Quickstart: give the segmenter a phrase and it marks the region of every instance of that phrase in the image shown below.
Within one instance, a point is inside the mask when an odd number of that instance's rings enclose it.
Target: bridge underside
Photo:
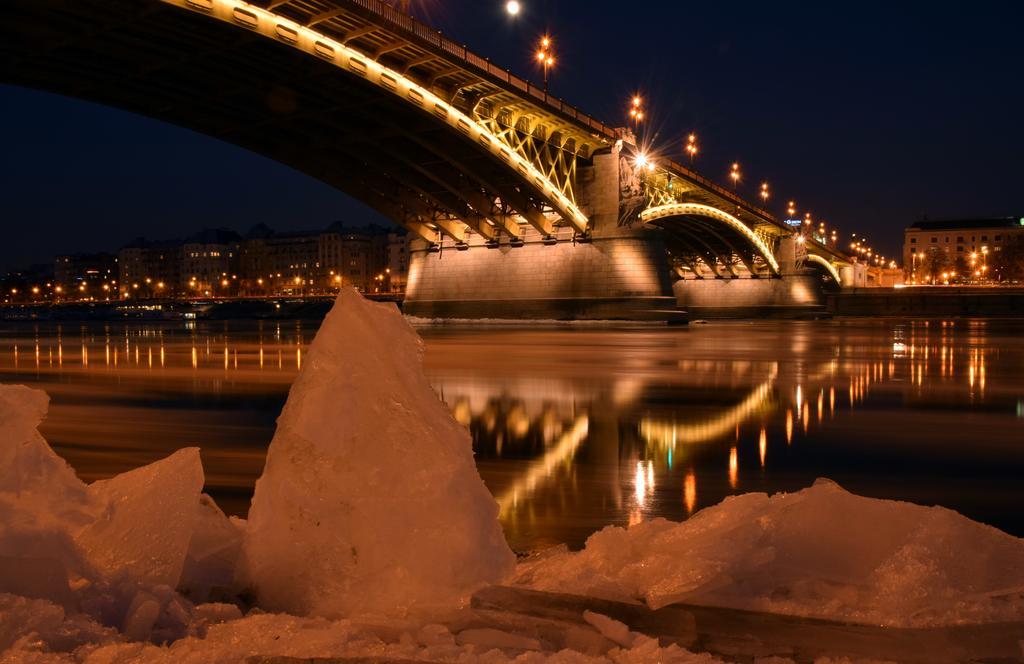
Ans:
[[[153,0],[8,0],[0,24],[0,80],[109,105],[172,123],[234,144],[288,165],[347,193],[433,242],[443,234],[460,242],[473,232],[489,239],[501,233],[514,237],[521,235],[525,221],[549,233],[560,221],[546,208],[542,195],[505,163],[409,103],[312,56],[258,34]],[[266,196],[273,191],[234,191],[224,196]],[[210,187],[218,187],[217,173],[210,173]]]
[[[771,267],[764,256],[743,233],[716,220],[698,215],[687,215],[656,220],[647,225],[661,230],[676,278],[691,279],[751,277],[755,278],[768,278],[774,276]]]

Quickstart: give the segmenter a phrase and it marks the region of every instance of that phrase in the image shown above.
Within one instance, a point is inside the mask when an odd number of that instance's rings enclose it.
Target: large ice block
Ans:
[[[107,576],[129,579],[136,584],[176,586],[180,578],[191,538],[199,515],[198,509],[204,477],[198,448],[185,448],[164,459],[89,486],[89,495],[99,508],[98,517],[78,534],[77,540],[91,562]]]
[[[469,434],[433,392],[421,368],[422,342],[393,305],[368,302],[353,289],[343,289],[320,329],[281,414],[262,478],[257,482],[244,550],[247,578],[264,609],[339,617],[360,613],[398,613],[423,607],[455,605],[482,584],[499,581],[512,571],[514,560],[497,521],[497,506],[476,471]]]

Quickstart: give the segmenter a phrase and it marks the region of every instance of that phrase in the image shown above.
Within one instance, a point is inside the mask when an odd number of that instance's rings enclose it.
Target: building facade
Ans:
[[[905,229],[903,252],[903,263],[908,283],[919,284],[1007,281],[1018,279],[1019,252],[1024,245],[1024,217],[1004,217],[954,220],[922,220]]]
[[[119,278],[118,257],[108,253],[96,253],[94,254],[73,254],[58,256],[54,264],[54,292],[62,299],[88,300],[99,301],[110,299],[117,295]]]
[[[228,229],[209,229],[201,232],[185,240],[182,246],[182,265],[181,270],[182,288],[185,293],[193,296],[222,297],[238,295],[238,260],[240,249],[241,235]]]
[[[174,297],[182,294],[181,270],[183,253],[181,244],[169,241],[163,242],[149,242],[141,237],[118,251],[118,261],[120,276],[120,298],[147,299]]]

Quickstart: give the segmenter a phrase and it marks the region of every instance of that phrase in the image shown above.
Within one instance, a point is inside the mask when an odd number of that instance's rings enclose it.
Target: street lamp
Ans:
[[[555,59],[552,48],[552,41],[549,35],[544,35],[540,41],[538,50],[536,54],[536,60],[543,68],[543,73],[544,91],[546,96],[548,89],[549,72],[555,63]]]
[[[634,125],[634,133],[638,133],[639,124],[644,118],[644,113],[642,109],[642,98],[638,95],[634,95],[631,101],[631,105],[629,113],[631,119]]]
[[[734,192],[741,177],[738,162],[734,162],[732,165],[729,176],[732,181]]]
[[[789,200],[787,210],[789,218],[792,219],[796,212],[795,201]]]
[[[760,197],[762,198],[763,204],[766,204],[769,197],[769,188],[767,182],[762,182],[760,189]]]
[[[696,137],[695,133],[689,133],[688,140],[685,149],[689,156],[692,168],[694,164],[695,157],[698,152],[698,147],[696,141]]]
[[[516,0],[510,0],[505,4],[506,11],[509,15],[513,17],[517,16],[520,12],[522,8],[520,3]]]

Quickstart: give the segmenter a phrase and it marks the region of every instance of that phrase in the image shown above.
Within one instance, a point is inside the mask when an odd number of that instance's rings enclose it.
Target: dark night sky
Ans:
[[[740,160],[749,197],[763,178],[772,185],[776,212],[788,197],[842,231],[865,234],[887,255],[899,247],[902,227],[922,216],[1024,215],[1024,50],[1020,37],[1024,12],[1017,3],[846,3],[641,2],[524,0],[525,14],[510,22],[503,11],[504,0],[413,0],[420,15],[481,54],[537,80],[531,61],[532,43],[547,28],[555,36],[559,65],[552,78],[552,92],[610,124],[622,123],[630,93],[640,89],[652,117],[646,132],[664,149],[681,153],[682,137],[692,129],[698,133],[702,151],[697,170],[723,182],[730,162]],[[241,231],[260,221],[283,230],[319,227],[339,218],[356,224],[379,218],[339,192],[266,159],[191,132],[102,107],[32,91],[0,85],[3,146],[0,150],[0,200],[6,236],[0,247],[0,269],[50,260],[60,252],[115,249],[135,236],[178,237],[208,226],[229,226]],[[239,189],[269,194],[244,198],[231,194]]]

